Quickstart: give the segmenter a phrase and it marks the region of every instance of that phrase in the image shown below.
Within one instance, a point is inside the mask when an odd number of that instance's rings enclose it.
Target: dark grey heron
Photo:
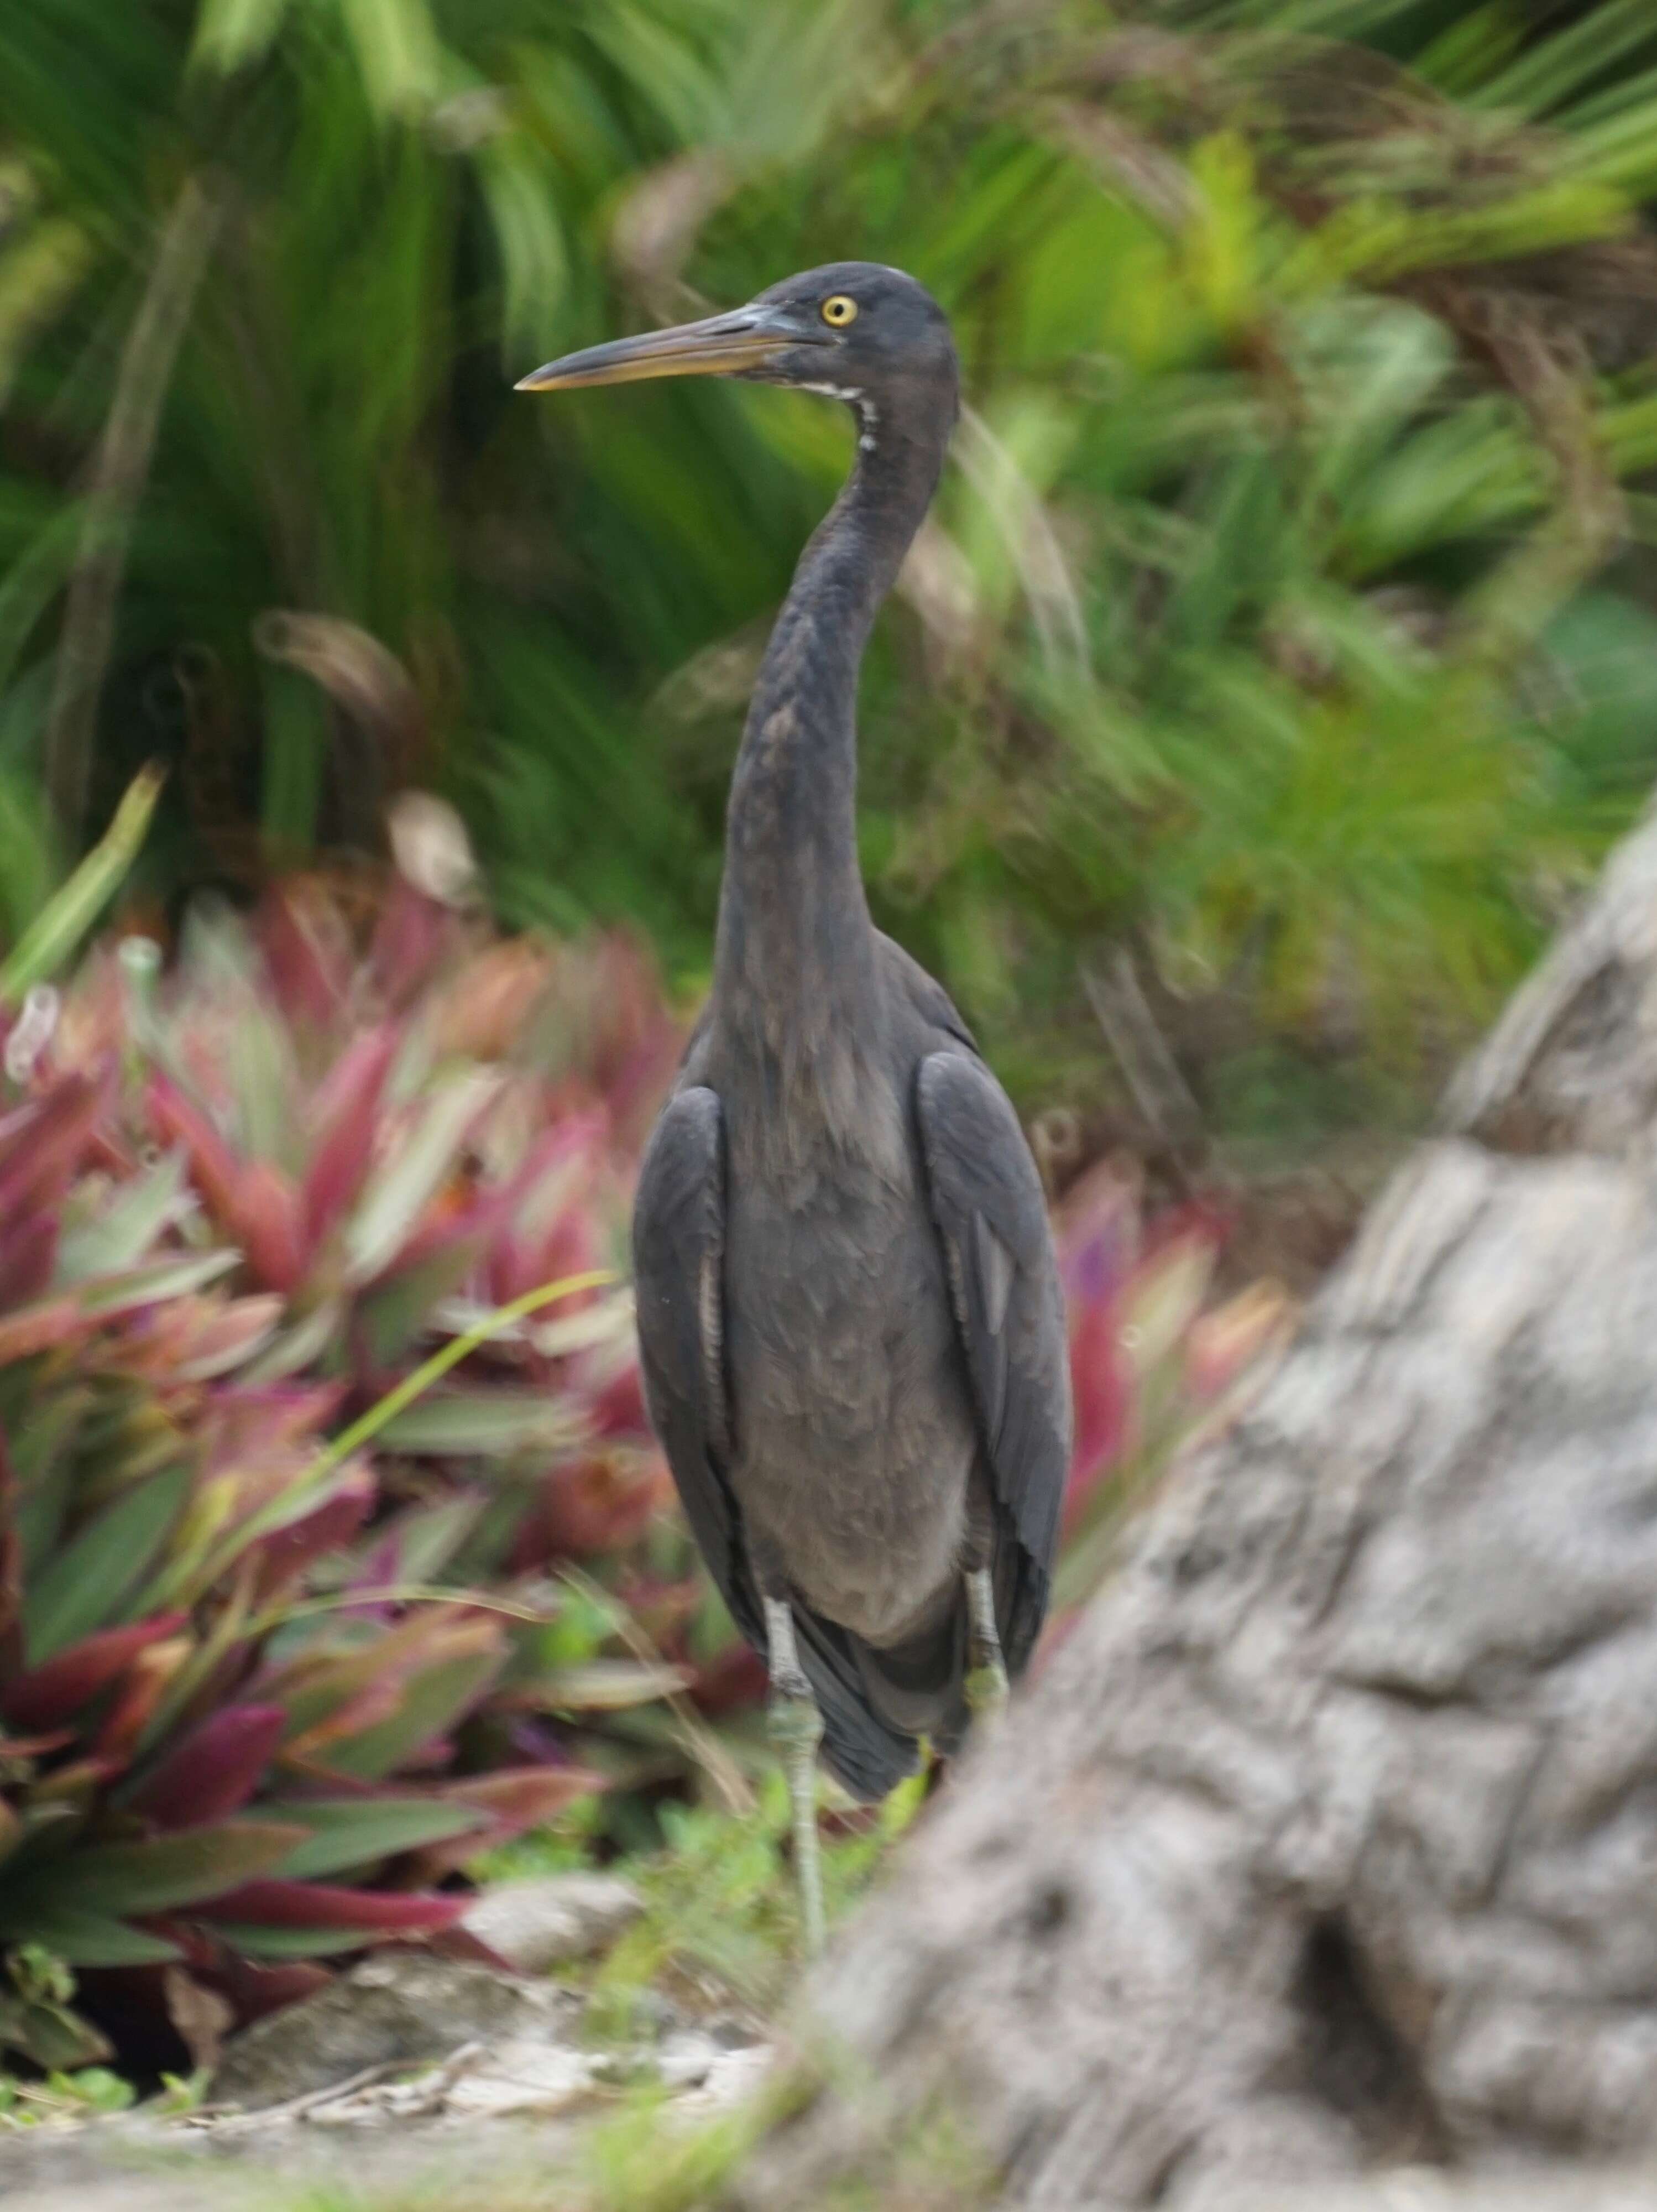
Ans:
[[[853,1796],[875,1801],[915,1768],[920,1738],[953,1749],[974,1711],[997,1707],[1032,1650],[1046,1606],[1071,1425],[1062,1304],[1041,1182],[1015,1113],[944,990],[871,922],[857,860],[855,696],[860,659],[877,610],[933,497],[958,410],[958,365],[946,317],[920,284],[891,267],[847,261],[797,275],[731,313],[589,349],[539,368],[517,388],[543,392],[672,375],[718,374],[790,386],[847,401],[856,416],[856,457],[845,488],[805,548],[760,670],[731,783],[712,993],[642,1163],[633,1228],[638,1320],[648,1406],[698,1544],[739,1628],[769,1663],[769,1727],[786,1766],[808,1944],[822,1936],[815,1787],[816,1750]]]

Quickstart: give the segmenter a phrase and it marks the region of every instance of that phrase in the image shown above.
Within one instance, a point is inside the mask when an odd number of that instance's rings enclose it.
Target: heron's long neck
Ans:
[[[731,788],[715,969],[715,994],[726,1036],[767,1062],[774,1078],[816,1087],[848,1079],[828,1068],[878,1012],[874,936],[859,868],[856,840],[856,690],[860,662],[874,619],[934,495],[954,412],[945,406],[912,423],[861,412],[857,461],[841,495],[805,548],[762,664]]]

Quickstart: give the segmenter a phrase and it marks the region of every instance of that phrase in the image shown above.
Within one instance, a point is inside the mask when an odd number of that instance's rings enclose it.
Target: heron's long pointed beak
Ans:
[[[675,376],[737,374],[753,368],[782,351],[812,341],[816,335],[776,307],[747,307],[711,318],[590,348],[544,365],[517,382],[518,391],[548,391]]]

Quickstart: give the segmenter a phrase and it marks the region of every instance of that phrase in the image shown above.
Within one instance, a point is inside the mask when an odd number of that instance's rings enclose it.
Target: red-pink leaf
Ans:
[[[1089,1170],[1067,1194],[1056,1224],[1060,1273],[1071,1308],[1092,1309],[1114,1300],[1139,1254],[1140,1231],[1138,1190],[1114,1161],[1106,1159]]]
[[[224,1228],[234,1231],[237,1187],[242,1163],[211,1119],[168,1078],[158,1072],[151,1074],[145,1098],[149,1115],[163,1141],[184,1146],[194,1182],[210,1211]]]
[[[72,1297],[48,1300],[0,1318],[0,1366],[33,1356],[41,1351],[53,1348],[90,1333],[94,1324],[88,1319]]]
[[[582,1459],[557,1466],[546,1476],[537,1521],[549,1552],[552,1557],[587,1558],[626,1545],[638,1538],[671,1495],[665,1467],[655,1455],[613,1450],[592,1452]]]
[[[300,1201],[305,1231],[312,1249],[342,1218],[360,1193],[373,1157],[385,1085],[401,1041],[398,1028],[388,1022],[355,1041],[331,1072],[317,1098],[319,1139],[303,1180]]]
[[[10,1310],[39,1295],[50,1282],[58,1241],[59,1224],[56,1212],[33,1212],[9,1223],[0,1235],[0,1305]]]
[[[689,1692],[697,1709],[711,1717],[756,1705],[764,1698],[769,1680],[764,1662],[742,1638],[733,1634],[730,1642],[715,1657],[699,1665]]]
[[[15,1221],[26,1209],[54,1204],[62,1194],[89,1139],[106,1101],[109,1086],[104,1078],[70,1074],[55,1083],[50,1091],[0,1125],[0,1221]]]
[[[375,1289],[388,1287],[416,1267],[424,1267],[443,1255],[454,1265],[454,1280],[460,1280],[511,1214],[512,1197],[506,1188],[460,1194],[452,1188],[438,1195],[398,1248],[391,1262],[376,1280]]]
[[[1084,1309],[1073,1321],[1070,1346],[1074,1415],[1074,1443],[1065,1503],[1066,1525],[1070,1525],[1097,1481],[1118,1462],[1131,1443],[1137,1397],[1134,1379],[1120,1342],[1120,1311],[1114,1300],[1105,1300]]]
[[[133,1925],[173,1945],[196,1977],[220,1991],[234,2007],[236,2026],[241,2027],[325,1988],[334,1978],[332,1970],[312,1960],[267,1964],[244,1958],[217,1931],[199,1922],[163,1914],[133,1917]],[[161,2000],[159,1974],[145,2009],[154,2011]]]
[[[143,1650],[176,1632],[187,1621],[188,1614],[178,1611],[133,1625],[101,1631],[70,1647],[0,1690],[0,1711],[13,1725],[29,1730],[50,1729],[67,1720],[118,1676]]]
[[[321,1429],[333,1419],[345,1394],[345,1386],[338,1382],[308,1381],[220,1389],[215,1394],[208,1419],[204,1461],[209,1474],[247,1466],[264,1466],[279,1462],[296,1448],[308,1449]]]
[[[459,940],[458,920],[454,911],[421,891],[399,876],[381,909],[370,955],[370,966],[376,981],[391,1005],[400,1005],[432,976],[445,953]]]
[[[194,1648],[189,1637],[177,1637],[153,1643],[136,1656],[121,1678],[100,1727],[94,1747],[98,1753],[124,1768],[167,1688]]]
[[[347,1544],[359,1532],[376,1498],[376,1485],[367,1473],[349,1477],[326,1501],[309,1514],[274,1533],[257,1547],[256,1602],[264,1607],[318,1559]]]
[[[683,1048],[683,1035],[676,1024],[659,1013],[649,1033],[618,1057],[603,1087],[617,1140],[625,1151],[636,1155],[671,1080]]]
[[[379,1893],[274,1878],[256,1880],[217,1897],[197,1911],[206,1919],[270,1927],[361,1929],[365,1934],[388,1933],[411,1935],[449,1926],[463,1916],[470,1901],[467,1896]]]
[[[318,1754],[337,1741],[352,1737],[392,1718],[401,1708],[403,1692],[400,1680],[389,1674],[349,1696],[313,1724],[294,1734],[286,1746],[286,1756],[291,1764],[317,1762]],[[319,1770],[328,1771],[324,1759]]]
[[[595,1160],[604,1133],[605,1118],[601,1111],[565,1115],[535,1141],[524,1162],[501,1188],[509,1203],[490,1257],[490,1295],[505,1304],[560,1274],[580,1272],[592,1264],[592,1224],[586,1206]],[[572,1235],[581,1245],[579,1253],[573,1248]]]
[[[238,1173],[228,1225],[240,1247],[252,1276],[270,1289],[289,1295],[305,1279],[306,1241],[301,1227],[300,1198],[290,1179],[268,1160],[244,1162]]]
[[[35,1097],[26,1100],[0,1118],[0,1161],[8,1158],[15,1147],[27,1133],[39,1127],[43,1116],[42,1102]]]
[[[275,887],[264,900],[255,926],[275,997],[288,1021],[306,1021],[320,1027],[330,1024],[343,1008],[350,980],[350,953],[347,934],[337,908],[328,898],[301,881]]]
[[[163,1830],[209,1824],[237,1813],[250,1800],[279,1744],[285,1723],[284,1710],[276,1705],[229,1706],[209,1717],[182,1739],[148,1777],[130,1801],[133,1809],[153,1819]]]
[[[496,940],[473,956],[446,982],[432,1012],[437,1053],[489,1063],[512,1059],[538,1002],[546,996],[556,969],[555,957],[545,945],[522,937]]]
[[[651,1432],[642,1393],[641,1373],[635,1359],[631,1358],[591,1397],[588,1409],[595,1433],[601,1437],[647,1438]]]
[[[414,1879],[430,1883],[466,1865],[482,1853],[533,1827],[552,1820],[574,1802],[609,1788],[607,1778],[593,1771],[573,1765],[512,1769],[466,1779],[443,1788],[441,1796],[489,1814],[488,1826],[417,1849],[408,1862]]]
[[[205,1300],[179,1301],[179,1322],[173,1356],[184,1380],[213,1380],[246,1363],[281,1322],[286,1302],[276,1293],[261,1293],[231,1299],[221,1304],[209,1305]],[[157,1332],[165,1326],[164,1316],[156,1324]]]
[[[1228,1242],[1236,1225],[1236,1205],[1222,1195],[1199,1194],[1156,1217],[1147,1231],[1144,1243],[1147,1257],[1169,1243],[1188,1243],[1217,1254]]]

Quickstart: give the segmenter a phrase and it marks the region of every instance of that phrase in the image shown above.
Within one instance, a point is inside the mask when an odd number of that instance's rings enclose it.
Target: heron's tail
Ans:
[[[917,1768],[919,1758],[916,1733],[891,1719],[872,1693],[863,1668],[866,1656],[880,1659],[843,1629],[797,1605],[794,1620],[801,1658],[825,1725],[821,1754],[845,1790],[861,1802],[877,1802]]]
[[[957,1582],[936,1614],[895,1646],[875,1647],[797,1605],[794,1615],[801,1656],[823,1718],[822,1756],[842,1785],[860,1801],[877,1802],[918,1767],[920,1738],[926,1737],[946,1757],[958,1752],[971,1722],[965,1692],[970,1635],[964,1584]],[[1048,1581],[1045,1571],[1016,1544],[998,1545],[992,1564],[998,1612],[1008,1671],[1016,1680],[1029,1656],[1046,1609]]]
[[[957,1589],[939,1616],[896,1645],[879,1649],[858,1641],[853,1647],[865,1691],[872,1710],[888,1727],[912,1740],[925,1735],[949,1751],[965,1730],[968,1717],[962,1691],[968,1647],[968,1615],[963,1592]]]

